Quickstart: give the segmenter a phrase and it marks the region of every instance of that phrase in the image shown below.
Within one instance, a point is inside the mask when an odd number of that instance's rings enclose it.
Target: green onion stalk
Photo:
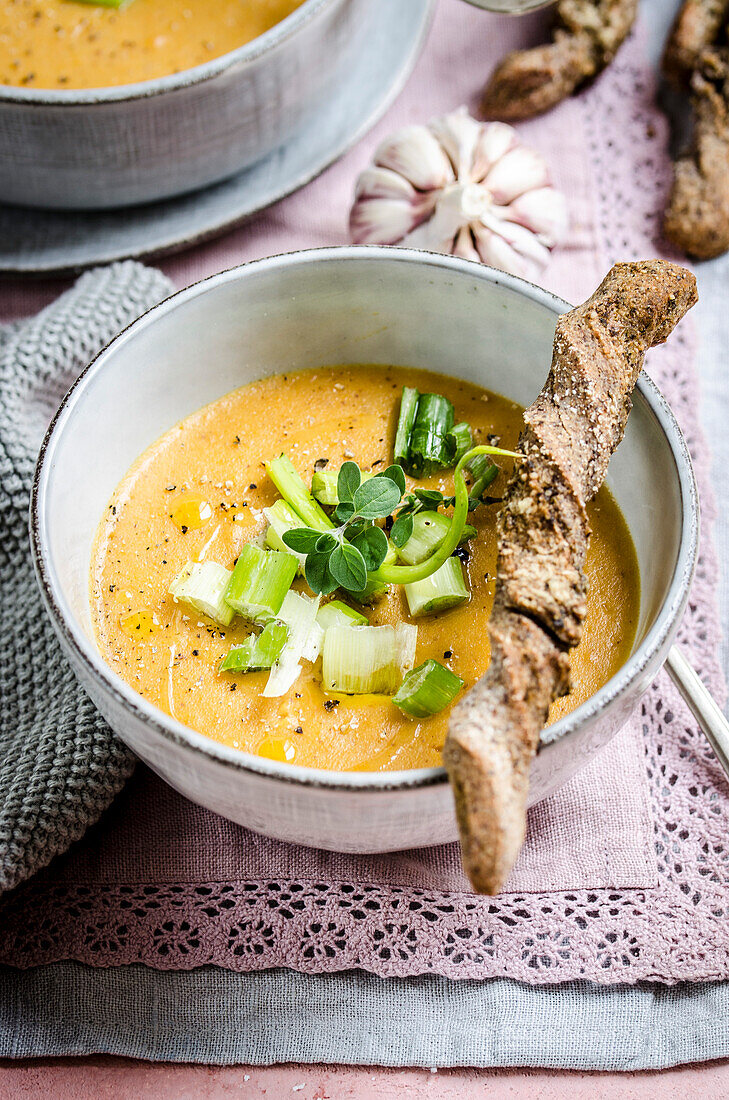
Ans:
[[[411,565],[391,564],[384,563],[377,571],[370,574],[370,579],[387,584],[407,584],[424,579],[434,573],[454,552],[460,543],[468,516],[469,492],[463,473],[463,469],[471,459],[480,454],[514,458],[524,457],[517,453],[488,445],[480,445],[473,448],[461,457],[454,471],[454,482],[455,502],[451,526],[449,531],[441,544],[431,557],[420,563]]]

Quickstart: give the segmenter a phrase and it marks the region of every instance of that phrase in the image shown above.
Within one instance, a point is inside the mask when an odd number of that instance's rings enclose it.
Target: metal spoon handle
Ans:
[[[712,747],[724,771],[729,777],[729,723],[718,705],[680,649],[674,645],[669,651],[665,664],[667,670]]]

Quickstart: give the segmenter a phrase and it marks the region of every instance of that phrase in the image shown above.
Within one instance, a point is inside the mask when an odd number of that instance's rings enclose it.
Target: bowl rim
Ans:
[[[416,249],[387,246],[332,246],[273,255],[238,265],[212,275],[170,295],[135,319],[102,348],[73,383],[48,427],[36,462],[29,513],[31,551],[39,587],[56,633],[93,682],[120,707],[164,739],[194,754],[198,751],[219,764],[269,780],[332,790],[383,792],[419,788],[448,783],[444,766],[385,772],[342,772],[281,763],[221,744],[173,719],[141,696],[105,663],[95,642],[83,631],[63,596],[47,545],[46,505],[55,448],[87,386],[119,347],[162,316],[217,287],[268,270],[315,264],[358,261],[414,264],[425,269],[436,268],[504,287],[559,316],[573,307],[562,298],[532,283],[474,261]],[[674,635],[687,600],[698,556],[699,506],[697,489],[688,447],[671,408],[651,378],[642,371],[636,386],[667,442],[673,458],[680,497],[681,528],[678,552],[665,600],[646,635],[624,666],[597,692],[576,709],[549,727],[539,746],[546,749],[621,701]]]
[[[115,102],[140,100],[206,82],[233,66],[254,61],[295,35],[298,31],[340,0],[303,0],[300,6],[262,34],[246,43],[211,60],[173,74],[128,84],[86,89],[36,89],[0,84],[0,104],[64,107],[101,105]]]

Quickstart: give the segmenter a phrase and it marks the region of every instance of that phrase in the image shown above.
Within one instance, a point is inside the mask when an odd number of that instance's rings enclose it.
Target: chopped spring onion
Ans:
[[[471,474],[473,480],[469,490],[469,510],[479,502],[486,489],[495,479],[499,471],[497,466],[487,454],[478,454],[466,464]]]
[[[399,555],[397,549],[388,537],[388,546],[386,554],[382,564],[395,564],[399,559]]]
[[[405,593],[411,615],[415,617],[451,608],[468,601],[470,595],[464,579],[462,563],[455,557],[449,557],[437,571],[424,579],[404,586]]]
[[[322,505],[335,507],[339,502],[338,489],[339,469],[326,469],[315,472],[312,478],[312,494]],[[372,479],[375,475],[371,472],[361,471],[361,483]]]
[[[262,509],[269,524],[265,534],[265,542],[270,548],[291,554],[295,553],[283,543],[283,536],[287,531],[304,527],[305,523],[283,499],[277,499],[272,506]],[[300,555],[303,561],[304,555]]]
[[[451,528],[451,519],[439,512],[423,511],[413,515],[413,530],[411,536],[404,545],[397,553],[402,561],[408,564],[420,563],[430,556],[437,547],[441,544]],[[477,534],[477,529],[468,523],[462,530],[461,543],[471,539]]]
[[[468,451],[472,448],[473,444],[472,433],[470,425],[465,422],[460,422],[453,427],[452,434],[455,440],[456,447],[454,459],[457,462]]]
[[[77,0],[75,1],[91,5],[105,7],[119,10],[127,6],[131,3],[131,0]]]
[[[454,420],[454,411],[452,403],[443,396],[436,394],[422,394],[418,402],[415,419],[410,436],[408,454],[405,468],[414,476],[419,478],[428,476],[435,471],[447,468],[455,463],[456,442],[453,436]]]
[[[464,685],[464,681],[449,669],[434,660],[429,659],[406,675],[400,687],[393,698],[393,703],[410,716],[416,718],[426,718],[438,713],[450,704]]]
[[[394,462],[406,467],[409,452],[409,445],[419,399],[419,390],[409,387],[403,387],[400,410],[394,446]]]
[[[212,561],[204,562],[189,562],[170,584],[169,593],[175,599],[185,603],[198,612],[225,626],[229,625],[234,615],[234,609],[225,601],[225,595],[232,573],[219,564]]]
[[[401,623],[396,626],[333,626],[326,630],[324,641],[322,675],[324,691],[348,694],[394,694],[405,672],[411,668],[414,662],[417,639],[417,627]]]
[[[257,671],[271,668],[280,655],[289,634],[289,629],[283,621],[271,620],[265,626],[260,635],[252,634],[241,644],[231,647],[220,666],[220,671],[242,672]]]
[[[288,457],[282,454],[276,458],[266,463],[267,472],[285,500],[307,526],[323,532],[333,529],[334,525],[318,503],[313,497]]]
[[[366,617],[343,602],[338,600],[334,600],[322,606],[317,613],[317,621],[324,631],[335,625],[349,626],[356,625],[369,625]]]
[[[451,527],[451,519],[441,513],[432,511],[422,511],[414,514],[412,534],[398,552],[400,559],[408,564],[418,563],[426,559],[442,542]]]
[[[278,659],[273,666],[262,695],[266,697],[279,697],[285,695],[296,681],[301,671],[301,660],[316,661],[321,649],[324,632],[316,620],[320,602],[319,597],[311,598],[290,590],[286,595],[276,618],[287,625],[289,634]]]
[[[226,602],[240,614],[249,620],[263,622],[277,615],[296,575],[298,564],[297,559],[290,554],[274,550],[264,550],[249,542],[242,550],[234,569],[225,594]]]

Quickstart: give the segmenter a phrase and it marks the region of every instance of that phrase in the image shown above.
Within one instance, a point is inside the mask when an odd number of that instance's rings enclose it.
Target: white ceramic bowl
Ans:
[[[374,852],[437,844],[456,838],[451,792],[443,768],[384,773],[337,773],[281,764],[222,746],[166,717],[105,666],[92,636],[88,597],[90,552],[95,529],[112,492],[132,462],[157,437],[189,413],[237,387],[269,373],[335,363],[403,364],[435,370],[476,382],[527,405],[541,387],[549,367],[555,319],[568,305],[550,294],[516,278],[464,260],[395,248],[343,248],[301,252],[262,260],[222,273],[184,290],[151,310],[116,338],[85,371],[63,402],[40,452],[32,504],[32,544],[43,595],[66,654],[85,688],[118,735],[163,778],[186,796],[228,818],[267,835],[332,850]],[[671,411],[651,380],[640,378],[625,438],[610,466],[609,482],[632,530],[643,578],[636,650],[621,671],[579,709],[546,730],[531,772],[531,804],[560,787],[618,731],[660,668],[687,600],[697,550],[698,504],[688,452]]]
[[[34,207],[87,210],[119,207],[177,196],[226,178],[259,161],[294,138],[334,100],[346,113],[353,79],[361,80],[361,69],[353,59],[377,52],[397,21],[424,27],[435,0],[307,0],[288,17],[252,42],[203,65],[173,75],[136,84],[92,90],[47,90],[0,86],[0,201]],[[382,101],[381,88],[372,87],[373,102]],[[413,11],[424,13],[421,25],[413,17]],[[414,43],[413,62],[417,53],[422,42]]]

